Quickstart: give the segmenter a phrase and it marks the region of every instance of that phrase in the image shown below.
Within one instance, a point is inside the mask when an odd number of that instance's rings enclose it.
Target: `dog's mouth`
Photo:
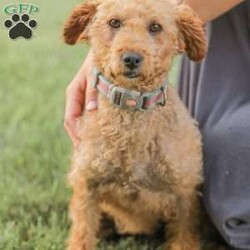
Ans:
[[[141,74],[137,71],[124,71],[123,75],[127,78],[131,79],[138,78],[140,75]]]

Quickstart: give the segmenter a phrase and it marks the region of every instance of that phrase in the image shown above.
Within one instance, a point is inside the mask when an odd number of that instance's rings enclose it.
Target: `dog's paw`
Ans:
[[[76,244],[78,243],[73,243],[75,244],[70,244],[67,249],[68,250],[92,250],[95,248],[88,248],[87,246],[80,243]]]
[[[206,244],[204,247],[204,250],[225,250],[229,249],[224,245],[215,243],[208,243],[210,244]]]
[[[33,28],[37,27],[37,22],[34,20],[30,20],[30,17],[26,14],[24,14],[21,16],[17,14],[14,14],[12,17],[4,22],[4,26],[9,29],[9,37],[13,40],[19,37],[22,37],[26,39],[30,39],[31,38],[33,34],[32,29],[35,29]]]
[[[201,246],[199,242],[192,242],[192,244],[190,244],[187,242],[174,242],[167,244],[166,248],[163,249],[166,250],[164,249],[168,250],[201,250]]]

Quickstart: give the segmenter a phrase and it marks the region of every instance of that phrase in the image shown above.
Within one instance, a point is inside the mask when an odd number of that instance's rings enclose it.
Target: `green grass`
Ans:
[[[70,191],[66,183],[66,174],[69,168],[71,149],[70,142],[63,128],[64,94],[66,87],[82,62],[87,49],[82,46],[70,47],[63,44],[60,35],[63,23],[71,8],[80,2],[76,0],[66,1],[49,1],[35,0],[31,3],[37,4],[40,8],[40,12],[34,16],[39,25],[35,32],[35,38],[30,41],[23,40],[11,41],[7,35],[7,31],[2,24],[7,17],[2,11],[0,15],[0,101],[0,198],[0,250],[64,250],[69,227],[69,222],[67,214],[67,208],[70,195]],[[114,249],[121,250],[147,250],[146,246],[140,245],[129,237],[115,246],[103,244],[100,249],[110,250]],[[2,0],[0,4],[0,10],[11,1]]]

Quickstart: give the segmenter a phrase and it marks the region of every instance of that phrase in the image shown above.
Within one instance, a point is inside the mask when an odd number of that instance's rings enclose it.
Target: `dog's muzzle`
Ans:
[[[124,67],[124,76],[131,79],[136,78],[140,75],[139,73],[141,64],[142,64],[144,58],[143,57],[143,56],[138,53],[128,51],[128,52],[123,53],[121,57],[121,60]]]
[[[122,58],[121,58],[124,65],[124,66],[130,70],[134,70],[139,68],[143,60],[143,58],[140,54],[132,52],[125,52],[122,56]]]

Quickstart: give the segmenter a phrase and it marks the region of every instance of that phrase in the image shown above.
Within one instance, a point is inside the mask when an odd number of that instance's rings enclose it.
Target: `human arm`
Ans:
[[[91,83],[91,73],[93,66],[92,50],[90,50],[84,62],[80,68],[78,72],[67,88],[66,93],[66,101],[64,121],[64,126],[70,138],[75,146],[77,146],[80,140],[77,134],[77,130],[76,128],[77,124],[77,120],[81,115],[85,107],[87,111],[91,111],[97,108],[96,88],[91,87],[90,81]]]
[[[186,0],[185,3],[187,3],[200,17],[204,22],[208,22],[218,17],[224,13],[228,11],[237,5],[245,1],[243,0]]]

